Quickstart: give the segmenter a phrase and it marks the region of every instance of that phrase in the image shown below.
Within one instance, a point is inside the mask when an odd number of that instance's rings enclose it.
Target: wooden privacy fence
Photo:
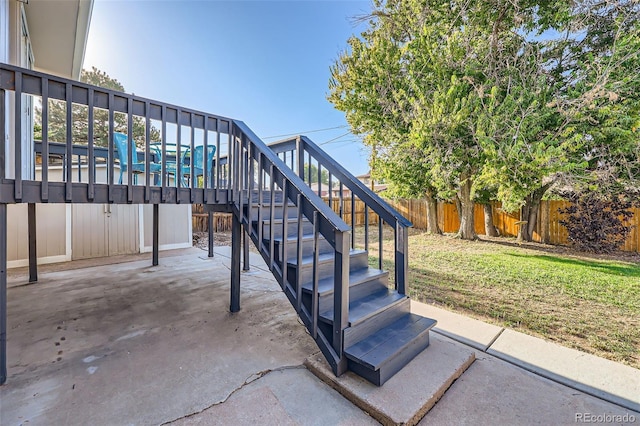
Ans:
[[[204,212],[203,206],[200,204],[194,204],[192,207],[192,232],[208,232],[208,214]],[[224,232],[231,231],[232,221],[232,214],[228,213],[214,213],[214,219],[213,223],[214,227],[213,232]]]
[[[568,234],[566,228],[558,222],[563,218],[558,209],[567,207],[571,204],[566,201],[551,200],[541,202],[533,237],[534,241],[557,245],[566,245],[568,241]],[[400,200],[387,200],[394,208],[412,222],[415,229],[427,229],[427,204],[425,200],[398,199]],[[520,213],[508,213],[502,210],[500,203],[492,203],[493,221],[501,235],[515,237],[519,231]],[[441,230],[450,234],[458,231],[460,223],[458,214],[454,204],[439,202],[438,207],[438,222]],[[632,230],[624,245],[621,249],[625,251],[640,251],[640,208],[633,209],[634,215],[631,220]],[[483,205],[475,204],[475,229],[477,234],[484,235],[485,231]],[[363,225],[365,220],[364,205],[360,200],[355,200],[355,225]],[[343,202],[343,218],[347,224],[351,224],[351,200]],[[331,203],[334,211],[339,212],[340,205],[338,200],[333,199]],[[369,210],[368,214],[370,223],[377,223],[377,216]]]
[[[568,241],[568,234],[566,228],[558,222],[563,218],[557,209],[569,207],[570,203],[566,201],[551,200],[541,202],[533,237],[534,241],[557,245],[566,245]],[[427,205],[426,200],[399,199],[397,200],[387,200],[395,209],[412,222],[415,229],[427,229]],[[493,219],[494,224],[502,236],[516,237],[518,231],[520,216],[519,212],[507,213],[502,210],[500,203],[492,203]],[[454,204],[439,202],[438,207],[438,221],[441,231],[448,233],[458,232],[460,223],[457,211]],[[345,199],[342,204],[342,218],[350,226],[352,213],[355,215],[355,225],[360,226],[365,224],[365,204],[356,198],[353,213],[351,207],[351,201]],[[631,220],[632,230],[621,250],[640,252],[640,208],[635,208],[633,216]],[[202,205],[193,205],[193,232],[207,232],[207,214],[203,212]],[[215,213],[214,218],[214,232],[223,232],[231,230],[231,215],[226,213]],[[485,233],[483,205],[475,204],[475,229],[477,234],[484,235]],[[328,198],[324,197],[325,201],[331,205],[334,211],[339,214],[341,205],[338,199],[333,198],[330,204]],[[369,224],[378,224],[378,218],[376,214],[370,210],[368,212]]]

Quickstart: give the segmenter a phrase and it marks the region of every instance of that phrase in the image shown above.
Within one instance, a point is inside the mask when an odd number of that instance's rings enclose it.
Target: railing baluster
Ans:
[[[297,217],[297,233],[296,270],[296,310],[299,314],[301,312],[302,294],[302,286],[301,279],[302,281],[301,269],[303,248],[302,244],[303,230],[302,198],[303,196],[299,193],[297,196],[296,204],[298,212]]]
[[[318,252],[319,242],[319,220],[317,211],[313,211],[313,263],[312,308],[312,330],[311,334],[314,339],[317,339],[318,323],[319,299],[319,271],[318,264],[319,256]]]
[[[49,172],[48,168],[49,156],[48,129],[49,125],[48,121],[49,101],[48,93],[49,87],[47,78],[43,78],[41,82],[42,84],[42,96],[41,100],[42,106],[41,115],[42,129],[41,127],[42,137],[42,154],[41,152],[42,163],[41,178],[42,176],[41,189],[41,197],[43,202],[48,201],[49,189]],[[2,160],[4,166],[4,157]],[[93,189],[90,184],[90,190]],[[4,102],[4,98],[0,102]],[[4,134],[4,132],[0,133],[0,134]]]
[[[260,152],[258,155],[258,201],[257,222],[257,226],[258,244],[259,252],[262,253],[263,239],[263,205],[264,183],[264,171],[262,165],[262,155]]]
[[[378,216],[378,222],[379,226],[378,231],[378,241],[379,245],[378,249],[379,253],[378,269],[382,270],[383,266],[383,222],[379,215]]]
[[[203,187],[204,191],[203,196],[203,200],[204,204],[208,204],[208,190],[211,185],[211,178],[210,174],[212,173],[209,166],[208,151],[208,132],[209,134],[208,126],[209,120],[207,116],[204,116],[203,119],[203,151],[204,155],[203,160]]]
[[[247,229],[250,236],[252,231],[252,226],[251,217],[253,202],[253,194],[255,183],[254,174],[255,176],[255,163],[252,157],[253,155],[252,144],[249,143],[247,149],[247,154],[249,171],[248,178],[248,193],[247,208],[246,219]]]
[[[333,211],[333,202],[332,187],[333,189],[332,180],[332,175],[330,171],[328,174],[328,187],[329,185],[328,192],[328,197],[329,205]]]
[[[151,138],[151,133],[150,104],[148,101],[145,101],[145,145],[144,149],[145,161],[145,193],[144,198],[145,202],[150,202],[151,182],[151,154],[150,150]]]
[[[283,221],[282,226],[283,250],[283,254],[281,260],[282,286],[282,289],[285,290],[288,283],[287,278],[288,246],[288,198],[286,193],[287,191],[287,180],[283,176],[283,181],[281,189],[283,196]]]
[[[274,234],[273,230],[274,230],[275,206],[274,198],[275,198],[274,192],[275,192],[274,166],[272,163],[270,166],[270,197],[269,204],[270,202],[269,219],[270,226],[269,249],[269,267],[272,272],[273,270],[274,262],[275,262],[274,258],[275,244]]]
[[[191,134],[190,135],[190,188],[192,189],[198,186],[197,182],[197,178],[195,174],[195,137],[194,114],[190,113]],[[192,204],[194,201],[194,191],[190,190],[190,198]],[[203,159],[206,164],[207,154],[205,150],[203,153]]]
[[[137,159],[137,150],[135,150],[135,141],[133,144],[133,112],[132,114],[133,106],[133,99],[128,97],[127,108],[127,144],[126,142],[127,150],[127,200],[130,204],[133,200],[133,179],[134,173],[133,166]]]
[[[66,163],[66,174],[65,197],[66,202],[71,202],[73,198],[72,194],[73,182],[72,183],[73,171],[72,169],[73,165],[73,118],[72,114],[73,110],[72,96],[73,92],[72,85],[67,82],[66,87],[66,153],[65,157]]]
[[[408,269],[408,228],[403,227],[399,224],[396,224],[395,229],[395,288],[399,294],[406,294],[406,280]]]
[[[15,88],[14,101],[15,105],[14,150],[14,196],[17,201],[22,200],[22,132],[22,73],[16,71],[15,76]]]
[[[322,195],[322,178],[321,173],[322,167],[319,161],[318,160],[317,171],[317,176],[318,192],[318,196],[321,197]]]
[[[344,220],[344,197],[343,195],[344,187],[342,182],[340,182],[339,187],[339,214],[340,218]]]
[[[7,120],[6,107],[6,97],[4,89],[0,89],[0,180],[6,179],[7,175],[6,165],[7,139],[7,125],[6,118]],[[6,213],[6,208],[2,208],[2,212]],[[0,273],[0,280],[2,279],[1,272]],[[1,249],[0,253],[4,253]]]
[[[230,134],[229,143],[228,163],[226,166],[225,173],[225,177],[228,186],[230,190],[234,189],[233,188],[233,179],[232,172],[234,167],[235,157],[235,153],[234,136]],[[231,199],[233,199],[233,190],[231,192]]]
[[[215,176],[215,180],[214,184],[215,190],[215,199],[216,203],[219,202],[220,177],[222,168],[220,164],[220,124],[217,120],[216,127],[216,155]]]
[[[355,209],[355,200],[353,190],[351,193],[351,248],[354,249],[355,247],[355,226],[356,222],[355,218],[356,214]]]
[[[369,222],[368,211],[368,207],[365,203],[364,206],[364,227],[365,225],[364,232],[364,237],[365,251],[368,251],[369,243]]]
[[[296,142],[297,158],[298,168],[297,173],[300,178],[304,180],[304,153],[303,144],[301,139],[299,136],[296,138]]]
[[[109,92],[108,97],[108,166],[107,170],[108,176],[108,202],[114,202],[114,183],[115,169],[114,146],[114,96],[113,92]]]
[[[244,144],[246,141],[245,135],[240,135],[238,139],[239,139],[239,146],[238,150],[239,154],[238,159],[238,175],[239,195],[238,199],[239,211],[239,217],[241,225],[243,224],[243,215],[244,193],[244,181],[245,183],[244,174],[245,166],[244,157]]]
[[[87,136],[88,150],[88,156],[87,160],[88,166],[88,182],[87,195],[89,200],[92,201],[95,195],[95,169],[94,136],[94,89],[90,88],[88,91],[88,132]],[[44,119],[43,121],[43,139],[44,139]],[[44,140],[43,141],[43,149],[45,144]],[[44,115],[44,108],[43,113]]]
[[[166,158],[167,124],[167,109],[165,105],[162,105],[161,110],[161,121],[162,119],[161,128],[161,201],[164,202],[166,201],[166,188],[169,182],[168,183],[167,163]]]
[[[334,297],[333,334],[332,341],[335,352],[341,357],[343,357],[344,331],[347,327],[349,322],[349,317],[348,313],[349,307],[349,242],[346,236],[346,232],[336,232],[334,268]],[[337,374],[340,374],[346,370],[346,363],[337,367]]]
[[[182,167],[182,154],[181,156],[182,149],[181,145],[182,141],[181,134],[182,136],[181,115],[181,109],[177,107],[176,112],[176,123],[177,127],[176,146],[176,172],[175,176],[174,181],[176,188],[176,203],[180,203],[180,190],[182,187],[181,181],[183,176]]]

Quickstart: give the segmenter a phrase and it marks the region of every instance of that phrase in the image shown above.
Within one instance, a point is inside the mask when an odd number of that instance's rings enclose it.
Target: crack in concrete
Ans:
[[[272,369],[266,369],[252,374],[245,379],[243,383],[234,389],[220,401],[214,403],[200,410],[174,419],[160,424],[162,426],[169,425],[181,420],[193,417],[206,411],[212,408],[223,404],[229,400],[233,395],[241,390],[246,386],[253,383],[270,374],[276,372],[290,370],[307,369],[306,368],[305,364],[291,365],[279,367]]]

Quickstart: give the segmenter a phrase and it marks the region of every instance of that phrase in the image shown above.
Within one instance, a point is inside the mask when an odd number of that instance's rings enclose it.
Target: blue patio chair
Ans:
[[[134,173],[134,184],[137,184],[137,175],[145,173],[146,163],[138,161],[138,155],[136,146],[133,139],[131,139],[132,155],[132,161],[129,166],[127,143],[127,135],[122,133],[114,132],[114,142],[118,155],[120,163],[120,171],[119,184],[122,184],[123,175],[127,170],[130,165],[133,175]],[[161,171],[161,165],[153,162],[149,166],[149,173],[154,174],[159,174]]]
[[[194,155],[190,157],[194,165],[194,175],[196,179],[204,175],[204,146],[201,145],[194,148]],[[191,177],[191,170],[190,163],[186,159],[190,153],[190,149],[186,149],[182,156],[182,180],[184,187],[188,186],[188,181]],[[215,146],[207,146],[207,169],[211,175],[212,166],[216,148]],[[197,183],[196,186],[200,186]]]

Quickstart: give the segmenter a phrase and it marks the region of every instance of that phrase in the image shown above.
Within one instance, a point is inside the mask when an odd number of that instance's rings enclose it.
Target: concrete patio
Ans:
[[[0,425],[249,424],[314,424],[318,425],[387,424],[574,424],[589,418],[615,424],[640,423],[640,371],[416,302],[411,308],[440,320],[429,347],[380,389],[350,373],[335,379],[280,288],[258,255],[251,253],[251,270],[242,274],[240,313],[229,314],[229,247],[218,247],[212,260],[202,249],[188,249],[162,253],[159,266],[153,267],[145,255],[76,262],[40,267],[40,282],[28,286],[25,270],[9,271],[8,316],[9,379],[0,389]]]

